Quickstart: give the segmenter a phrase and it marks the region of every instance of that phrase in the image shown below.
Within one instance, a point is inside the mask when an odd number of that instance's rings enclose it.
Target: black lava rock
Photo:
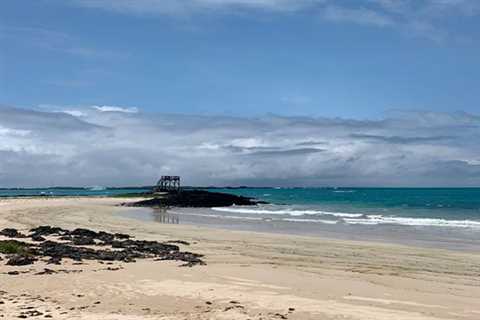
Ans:
[[[130,204],[127,206],[144,207],[166,207],[170,206],[183,207],[225,207],[235,205],[255,205],[259,203],[265,203],[263,202],[258,202],[251,198],[224,193],[212,192],[201,190],[184,190],[180,192],[171,192],[155,198],[141,201]]]
[[[6,228],[0,231],[0,235],[2,235],[11,238],[26,238],[27,236],[21,233],[17,230],[13,228]]]
[[[9,259],[6,264],[12,266],[21,266],[33,264],[37,259],[31,256],[23,255],[15,255]]]
[[[14,265],[23,265],[30,264],[37,260],[37,257],[49,257],[48,264],[61,264],[63,258],[68,258],[77,261],[88,260],[134,262],[136,259],[153,258],[156,260],[172,260],[184,262],[183,266],[191,266],[205,264],[201,259],[202,255],[188,252],[182,252],[177,245],[169,243],[163,243],[155,241],[137,240],[133,240],[129,235],[116,233],[114,234],[102,231],[98,232],[91,230],[80,228],[71,231],[55,227],[47,226],[42,226],[31,230],[30,238],[39,243],[30,244],[13,240],[8,240],[9,244],[13,244],[17,247],[23,248],[25,252],[11,257],[7,264]],[[69,243],[47,240],[42,236],[48,236],[52,239],[59,240],[69,240]],[[96,249],[89,247],[83,247],[87,245],[103,246],[101,250]],[[7,233],[13,234],[12,230]]]
[[[76,245],[94,245],[95,243],[94,239],[93,237],[83,236],[75,236],[72,241],[73,244]]]
[[[81,228],[77,228],[69,233],[70,235],[79,236],[83,237],[94,238],[98,236],[98,233],[94,231],[86,229]]]
[[[47,240],[43,237],[39,235],[38,235],[34,234],[36,235],[31,236],[31,238],[33,241],[40,242],[45,241]]]
[[[58,227],[44,226],[39,226],[39,227],[31,229],[30,232],[31,232],[30,236],[38,235],[40,236],[59,235],[63,235],[67,233],[68,231]]]

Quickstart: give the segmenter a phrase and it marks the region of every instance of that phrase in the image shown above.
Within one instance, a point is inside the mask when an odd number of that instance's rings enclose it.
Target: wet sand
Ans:
[[[252,231],[256,232],[319,237],[333,239],[387,243],[429,248],[437,248],[475,253],[480,251],[480,230],[470,228],[423,226],[411,226],[388,224],[368,225],[339,223],[332,221],[325,223],[314,220],[307,221],[300,219],[287,219],[268,216],[237,213],[232,214],[216,211],[209,208],[171,208],[167,210],[163,209],[143,208],[133,208],[123,216],[144,221],[171,224],[182,224],[212,228],[242,231]]]
[[[115,263],[108,265],[90,261],[78,266],[70,262],[65,265],[47,267],[56,270],[82,271],[40,275],[35,274],[47,266],[38,263],[32,266],[10,267],[0,260],[0,314],[6,319],[13,319],[26,310],[36,310],[44,315],[49,314],[56,319],[299,319],[480,319],[480,254],[390,244],[326,239],[315,237],[225,230],[178,224],[162,224],[128,218],[124,215],[129,208],[115,206],[126,199],[102,198],[59,198],[55,199],[18,199],[0,200],[0,228],[13,227],[24,231],[39,225],[53,225],[68,229],[79,227],[132,234],[138,239],[159,240],[185,240],[192,244],[181,248],[204,254],[207,265],[180,269],[179,263],[147,260],[140,260],[135,263]],[[5,274],[14,270],[21,272],[18,276]]]

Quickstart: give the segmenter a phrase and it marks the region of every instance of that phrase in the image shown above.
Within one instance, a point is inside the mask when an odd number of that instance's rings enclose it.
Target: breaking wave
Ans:
[[[437,227],[468,228],[480,229],[480,221],[472,220],[454,220],[435,218],[388,216],[373,214],[336,212],[308,209],[304,210],[294,209],[268,209],[260,207],[222,207],[220,208],[212,208],[212,210],[229,214],[240,214],[270,216],[280,216],[275,218],[275,220],[294,222],[335,224],[339,223],[355,225],[391,225]]]
[[[279,210],[273,210],[253,208],[241,207],[223,207],[219,208],[212,208],[212,210],[217,211],[233,213],[253,214],[276,215],[304,216],[307,215],[329,215],[337,217],[356,218],[365,216],[364,214],[356,213],[329,212],[325,211],[315,210],[297,210],[293,209]]]

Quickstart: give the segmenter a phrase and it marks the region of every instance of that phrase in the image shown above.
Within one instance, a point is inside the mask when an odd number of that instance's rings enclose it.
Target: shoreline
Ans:
[[[281,319],[280,315],[292,319],[334,319],[340,317],[351,319],[478,319],[480,308],[474,309],[480,296],[480,254],[388,244],[328,239],[313,237],[224,230],[186,225],[173,225],[145,222],[122,217],[125,208],[114,206],[129,199],[117,198],[83,198],[75,197],[54,199],[18,199],[0,200],[0,228],[12,227],[24,230],[44,224],[68,228],[80,227],[131,234],[140,239],[164,241],[169,240],[185,240],[191,242],[191,250],[205,255],[206,266],[179,269],[175,263],[156,264],[150,261],[142,261],[132,264],[122,264],[122,269],[114,272],[93,271],[98,265],[89,261],[85,272],[42,276],[22,275],[21,283],[14,277],[2,274],[6,267],[0,262],[0,279],[3,290],[15,295],[26,293],[32,295],[49,293],[59,306],[76,308],[67,316],[58,315],[59,319]],[[17,310],[10,304],[0,308],[14,315]],[[77,309],[82,305],[93,305],[97,300],[103,302],[95,307]],[[85,296],[81,299],[72,299],[74,292]],[[241,306],[232,308],[231,301],[238,301]]]
[[[270,218],[266,219],[262,216],[254,217],[247,215],[235,214],[234,216],[224,215],[210,208],[170,208],[166,209],[146,208],[133,208],[121,216],[145,222],[165,224],[177,224],[224,230],[262,233],[312,237],[325,240],[335,240],[361,242],[383,243],[424,248],[438,248],[455,251],[476,253],[480,251],[480,242],[476,236],[479,232],[475,230],[448,227],[389,225],[356,225],[329,223],[324,223],[317,221],[310,223],[297,219]]]

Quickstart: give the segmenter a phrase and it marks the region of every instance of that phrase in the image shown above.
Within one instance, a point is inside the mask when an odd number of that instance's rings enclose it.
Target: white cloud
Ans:
[[[23,137],[29,135],[31,132],[28,130],[19,130],[11,129],[4,127],[0,126],[0,136],[18,136]]]
[[[83,112],[78,110],[65,110],[61,111],[61,112],[71,115],[75,117],[82,117],[86,116],[86,113]]]
[[[379,27],[390,26],[396,24],[391,18],[386,15],[381,14],[373,10],[362,8],[357,8],[353,9],[330,6],[324,9],[326,10],[323,13],[323,17],[327,20],[335,22],[348,22],[366,25],[371,25]]]
[[[128,107],[128,108],[116,106],[95,106],[91,107],[101,112],[112,112],[131,113],[137,113],[139,112],[138,108],[134,107]]]
[[[156,14],[171,15],[184,14],[188,14],[196,12],[207,12],[213,10],[233,8],[231,9],[258,9],[278,11],[289,11],[296,10],[319,3],[322,3],[326,0],[181,0],[89,0],[73,0],[73,3],[80,6],[110,10],[130,14],[145,14],[149,15]]]
[[[13,43],[19,43],[23,45],[26,45],[37,50],[39,49],[54,52],[58,52],[87,59],[96,59],[100,58],[105,59],[115,59],[124,58],[127,54],[91,47],[87,44],[84,44],[84,41],[65,32],[41,28],[20,27],[4,26],[0,26],[0,39],[5,47],[9,46]]]
[[[480,14],[480,1],[476,0],[369,0],[347,1],[323,0],[182,0],[72,0],[68,3],[78,6],[112,11],[124,14],[145,15],[192,16],[200,14],[214,14],[233,13],[245,11],[257,11],[277,14],[302,12],[310,15],[322,17],[326,21],[340,23],[352,23],[367,26],[385,27],[390,26],[404,34],[425,38],[439,42],[451,36],[449,29],[443,19],[450,17],[474,16]]]
[[[366,25],[371,25],[381,27],[394,25],[396,23],[388,16],[380,13],[376,11],[364,8],[346,8],[330,6],[324,10],[323,17],[327,20],[335,22],[347,22]]]
[[[480,117],[463,113],[452,114],[428,112],[397,113],[385,119],[376,121],[362,121],[347,119],[267,116],[259,118],[245,118],[114,112],[100,112],[91,108],[64,108],[83,112],[81,117],[59,112],[58,106],[55,111],[40,111],[0,107],[0,186],[83,185],[142,185],[154,183],[160,174],[181,174],[186,183],[200,185],[365,185],[403,186],[408,185],[480,185],[480,147],[477,142],[480,138]]]

